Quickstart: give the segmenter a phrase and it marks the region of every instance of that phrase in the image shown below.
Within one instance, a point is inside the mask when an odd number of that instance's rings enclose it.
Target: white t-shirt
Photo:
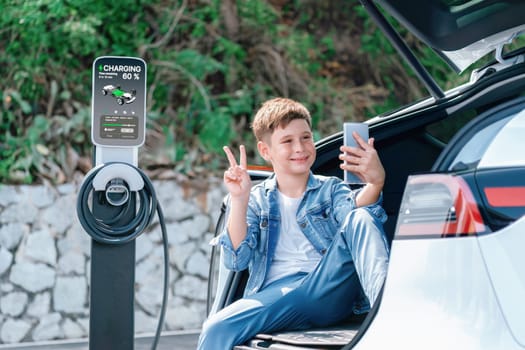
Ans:
[[[281,219],[280,232],[273,259],[266,277],[265,285],[282,278],[300,272],[304,272],[308,273],[314,270],[322,256],[316,251],[314,247],[301,231],[296,218],[297,209],[303,197],[295,198],[288,197],[279,192],[279,202]]]

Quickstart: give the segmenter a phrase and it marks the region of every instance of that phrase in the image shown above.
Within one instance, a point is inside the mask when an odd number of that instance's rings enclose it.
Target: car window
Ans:
[[[448,170],[453,171],[472,169],[477,167],[480,168],[499,167],[503,166],[524,164],[525,162],[522,151],[525,146],[525,140],[522,136],[525,130],[525,110],[494,122],[474,134],[470,139],[462,148],[451,163]]]
[[[478,164],[480,160],[491,141],[503,126],[511,117],[507,117],[489,125],[478,132],[466,143],[451,164],[449,170],[463,170],[475,168]]]
[[[477,117],[480,113],[475,109],[468,109],[460,113],[462,114],[457,114],[452,118],[447,118],[431,124],[426,127],[427,133],[444,144],[448,144],[455,134],[473,119]]]
[[[503,126],[490,142],[479,163],[478,168],[486,168],[512,166],[525,166],[525,158],[523,151],[525,148],[525,141],[524,137],[525,133],[525,110],[523,110],[514,116],[506,123]]]

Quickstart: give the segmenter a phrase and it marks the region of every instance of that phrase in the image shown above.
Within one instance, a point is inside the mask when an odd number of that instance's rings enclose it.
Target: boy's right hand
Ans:
[[[223,149],[229,161],[230,166],[224,173],[224,177],[223,177],[225,185],[229,192],[232,198],[238,199],[242,199],[246,201],[249,199],[250,191],[252,186],[250,177],[247,171],[247,159],[244,145],[240,145],[240,160],[238,165],[232,152],[228,146],[224,146]]]

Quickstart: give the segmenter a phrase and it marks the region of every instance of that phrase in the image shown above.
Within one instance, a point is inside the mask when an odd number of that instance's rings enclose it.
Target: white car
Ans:
[[[525,41],[519,35],[525,31],[525,1],[478,0],[360,1],[429,90],[430,97],[394,112],[375,117],[367,122],[387,175],[384,190],[384,206],[389,218],[384,226],[392,247],[387,277],[381,296],[367,315],[350,319],[331,328],[260,335],[236,349],[278,349],[282,350],[315,349],[353,349],[358,350],[403,349],[513,350],[525,349],[525,229],[525,49],[516,48]],[[487,53],[495,56],[492,62],[474,71],[468,83],[448,91],[442,91],[382,15],[377,4],[425,43],[430,45],[460,73]],[[220,265],[220,251],[214,251],[210,272],[209,312],[213,313],[241,296],[247,272],[233,273]],[[315,173],[342,177],[338,156],[343,134],[339,133],[317,143],[317,159],[313,169]],[[253,179],[261,179],[269,174],[263,171],[252,171]],[[505,52],[504,46],[513,43],[513,51]]]

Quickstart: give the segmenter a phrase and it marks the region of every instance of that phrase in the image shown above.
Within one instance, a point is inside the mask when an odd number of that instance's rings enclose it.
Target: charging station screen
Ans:
[[[143,145],[145,138],[145,116],[146,64],[142,59],[130,57],[118,57],[106,56],[97,58],[93,65],[92,117],[92,140],[95,145],[104,146],[127,147],[137,147]]]
[[[138,118],[130,116],[102,116],[101,118],[100,129],[101,127],[100,134],[101,138],[106,139],[129,139],[134,140],[138,138]]]

